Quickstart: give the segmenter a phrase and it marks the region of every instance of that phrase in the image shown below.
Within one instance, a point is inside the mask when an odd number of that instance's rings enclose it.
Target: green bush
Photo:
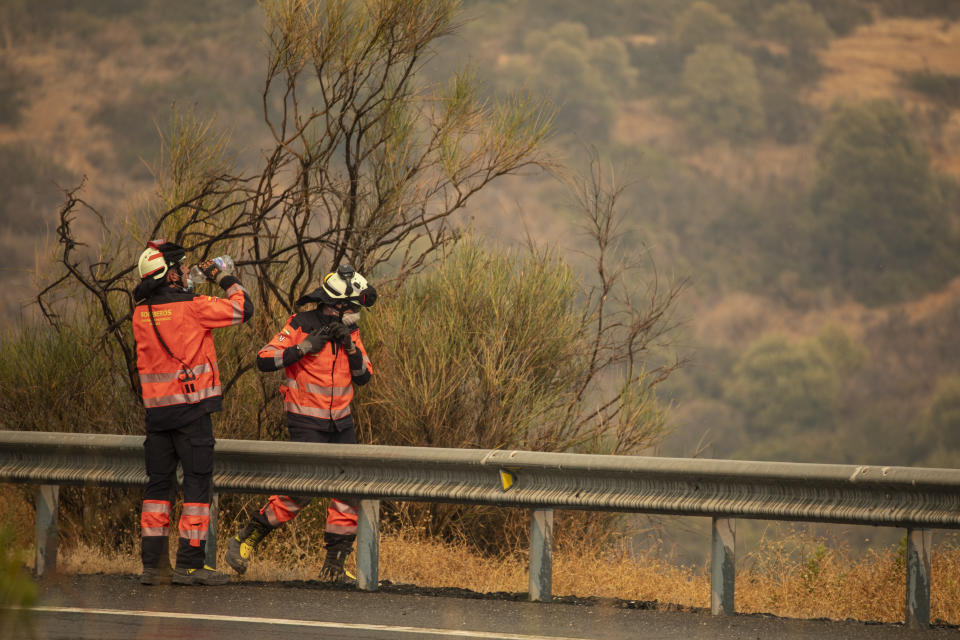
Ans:
[[[814,12],[822,17],[833,32],[842,36],[848,34],[859,25],[868,24],[873,20],[872,8],[876,0],[844,0],[840,3],[836,0],[808,0],[807,2]],[[789,3],[766,0],[713,0],[714,4],[722,11],[732,16],[741,27],[755,34],[760,30],[765,13],[773,8]]]
[[[695,138],[704,141],[720,138],[736,142],[743,142],[754,138],[764,130],[764,115],[761,88],[755,67],[751,59],[735,51],[727,45],[707,44],[698,47],[684,62],[683,83],[687,95],[680,105],[691,133]]]
[[[778,334],[767,334],[749,346],[734,365],[724,390],[724,399],[739,413],[749,441],[732,454],[741,458],[844,463],[842,462],[877,463],[857,458],[857,448],[846,446],[853,438],[848,399],[851,387],[857,382],[857,374],[866,367],[869,355],[864,345],[852,337],[839,324],[828,324],[815,336],[794,339]]]
[[[585,433],[581,428],[583,417],[578,394],[589,375],[590,332],[584,324],[578,285],[569,268],[550,255],[490,252],[474,241],[463,241],[441,264],[412,280],[394,297],[383,300],[366,318],[362,331],[373,362],[374,378],[359,391],[356,414],[363,442],[394,445],[632,454],[659,441],[663,428],[663,414],[651,391],[638,390],[626,393],[622,418]],[[437,535],[462,540],[489,552],[504,551],[506,538],[525,535],[525,516],[508,510],[460,505],[403,505],[386,508],[387,516]],[[624,450],[621,442],[637,442]]]
[[[832,38],[833,34],[823,17],[811,9],[809,4],[795,0],[776,5],[764,13],[761,25],[761,33],[787,46],[792,55],[813,51],[826,47]]]
[[[929,406],[922,417],[923,431],[932,451],[942,454],[948,454],[956,460],[960,460],[960,375],[953,375],[938,380],[933,396]]]
[[[824,69],[816,53],[827,46],[833,37],[833,33],[822,16],[812,10],[808,4],[794,0],[786,3],[777,5],[764,13],[760,29],[761,34],[787,47],[789,53],[785,56],[779,56],[778,64],[787,75],[789,84],[781,87],[786,96],[797,96],[800,88],[814,85],[820,78]]]
[[[637,70],[637,90],[640,95],[675,95],[680,92],[683,65],[686,53],[674,40],[663,39],[654,43],[628,44],[631,65]]]
[[[579,0],[522,0],[518,2],[501,3],[513,13],[521,13],[521,22],[527,32],[532,29],[541,29],[560,21],[578,22],[586,25],[592,35],[624,35],[649,30],[651,23],[655,25],[668,18],[675,9],[671,5],[653,0],[606,0],[601,11],[597,7]],[[489,5],[484,7],[482,21],[491,11]],[[495,5],[500,3],[488,3]]]
[[[673,27],[675,41],[686,51],[691,51],[702,44],[713,43],[726,44],[737,31],[737,26],[731,18],[708,2],[699,1],[694,3],[675,20]]]
[[[924,95],[950,108],[960,108],[960,76],[923,70],[924,71],[900,71],[901,82],[908,88]]]
[[[766,118],[766,131],[779,142],[785,144],[794,144],[806,142],[815,130],[818,116],[817,110],[797,95],[795,83],[790,76],[778,70],[766,68],[759,70],[763,88],[763,105]]]
[[[839,398],[839,378],[826,350],[816,341],[793,342],[780,335],[767,335],[751,345],[736,364],[726,394],[729,401],[743,414],[748,434],[757,440],[790,435],[804,434],[811,431],[833,429]]]
[[[809,261],[823,283],[835,283],[864,303],[877,305],[907,299],[937,288],[956,274],[960,266],[954,247],[949,215],[941,182],[931,166],[930,158],[922,142],[913,133],[902,110],[889,101],[876,101],[865,104],[838,108],[820,129],[816,149],[817,175],[811,198],[811,208],[815,218],[811,240],[816,252]]]
[[[873,14],[869,5],[870,0],[847,0],[840,2],[833,0],[810,0],[809,3],[816,12],[823,16],[831,30],[840,37],[848,35],[858,26],[873,23]]]
[[[631,65],[628,50],[622,40],[610,36],[591,38],[585,25],[574,22],[560,22],[543,31],[534,31],[525,37],[522,56],[509,61],[498,75],[504,87],[509,90],[525,87],[546,96],[559,106],[555,120],[556,130],[566,136],[575,134],[602,141],[607,139],[618,112],[618,100],[632,93],[635,89],[637,72]]]
[[[899,16],[915,18],[930,18],[957,19],[960,15],[960,6],[953,0],[874,0],[875,4],[883,14],[890,16]]]
[[[129,394],[130,385],[126,378],[126,373],[111,356],[109,344],[100,343],[89,324],[83,317],[70,320],[69,329],[58,331],[49,325],[37,323],[6,329],[0,337],[0,412],[3,428],[12,430],[126,434],[142,432],[142,408],[137,399]]]
[[[576,284],[569,270],[555,258],[488,253],[472,242],[456,249],[441,265],[417,278],[368,317],[364,335],[370,335],[376,377],[363,392],[363,422],[371,430],[366,441],[397,445],[486,448],[564,449],[563,428],[580,379],[586,346],[581,335],[580,313],[576,305]]]
[[[48,35],[56,30],[60,23],[59,16],[71,7],[74,3],[69,0],[7,0],[0,8],[0,24],[5,25],[7,34],[18,39],[28,34]]]

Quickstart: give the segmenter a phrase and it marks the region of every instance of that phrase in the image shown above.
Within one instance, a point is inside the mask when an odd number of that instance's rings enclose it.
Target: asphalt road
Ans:
[[[428,589],[386,584],[378,593],[367,593],[310,582],[270,583],[245,582],[219,587],[142,587],[134,576],[102,575],[98,576],[62,576],[44,580],[39,605],[29,615],[29,627],[18,627],[9,640],[199,640],[228,638],[238,640],[322,638],[336,640],[508,640],[624,639],[677,640],[763,640],[772,639],[811,640],[960,639],[960,629],[943,627],[922,631],[891,625],[787,619],[750,615],[715,617],[704,611],[667,611],[647,609],[641,602],[570,600],[546,604],[526,602],[516,594],[475,594],[459,590]]]

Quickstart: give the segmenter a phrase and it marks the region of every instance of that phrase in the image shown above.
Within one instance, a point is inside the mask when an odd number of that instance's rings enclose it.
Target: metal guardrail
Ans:
[[[929,624],[930,546],[932,528],[960,528],[960,470],[592,455],[511,451],[221,440],[217,441],[214,484],[218,492],[271,493],[350,497],[360,500],[357,561],[361,589],[377,589],[379,501],[383,499],[499,505],[531,509],[530,598],[539,601],[551,599],[553,510],[559,508],[713,517],[712,590],[711,607],[714,613],[734,612],[735,518],[748,518],[906,527],[908,531],[907,586],[907,622],[920,627]],[[38,572],[55,564],[55,536],[51,552],[49,530],[56,520],[55,489],[61,484],[144,486],[143,437],[124,436],[0,431],[0,481],[43,484],[38,494]],[[207,552],[215,558],[216,532],[211,532]]]

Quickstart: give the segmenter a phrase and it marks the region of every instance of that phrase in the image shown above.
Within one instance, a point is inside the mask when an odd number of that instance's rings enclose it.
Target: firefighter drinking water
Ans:
[[[211,329],[245,323],[253,314],[252,302],[238,279],[210,259],[197,265],[205,278],[226,290],[227,298],[196,295],[192,291],[185,250],[175,243],[153,240],[139,258],[138,268],[141,281],[133,293],[137,303],[132,322],[137,348],[137,365],[146,415],[145,459],[148,479],[141,510],[142,584],[222,585],[228,582],[228,576],[204,565],[205,545],[209,527],[214,449],[211,413],[222,409],[222,391]],[[178,462],[183,468],[183,505],[178,524],[179,538],[175,569],[170,570],[168,544],[171,504]]]
[[[319,288],[299,299],[296,306],[317,302],[316,308],[293,315],[271,341],[258,352],[257,365],[261,371],[285,370],[286,380],[280,387],[291,441],[356,444],[357,440],[350,404],[354,394],[353,385],[365,385],[371,377],[372,367],[362,342],[357,324],[361,308],[373,306],[377,293],[365,278],[348,265],[341,265],[337,271],[327,274]],[[226,558],[231,567],[242,575],[246,570],[253,551],[271,531],[296,517],[312,501],[312,497],[273,495],[244,528],[230,539]],[[328,582],[353,583],[354,579],[344,568],[344,561],[352,549],[357,531],[356,504],[335,498],[330,501],[324,533],[325,559],[318,579]]]

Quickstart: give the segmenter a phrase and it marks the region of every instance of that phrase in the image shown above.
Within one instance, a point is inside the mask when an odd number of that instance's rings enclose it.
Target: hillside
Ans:
[[[952,340],[960,306],[960,279],[946,267],[931,275],[919,273],[888,299],[866,303],[817,262],[817,236],[811,234],[810,194],[818,179],[818,149],[835,105],[890,99],[923,146],[944,196],[935,211],[948,217],[954,237],[960,230],[960,209],[954,186],[960,179],[960,106],[952,96],[960,70],[960,23],[948,17],[904,18],[869,5],[872,12],[844,32],[827,3],[809,3],[830,20],[833,36],[822,37],[821,21],[809,20],[814,64],[775,38],[774,19],[749,15],[742,2],[715,2],[717,9],[695,9],[693,2],[634,14],[620,1],[593,16],[558,1],[542,11],[492,1],[466,3],[471,21],[424,73],[433,80],[460,58],[483,68],[492,92],[521,86],[553,93],[558,106],[556,153],[574,166],[582,165],[585,147],[594,144],[631,186],[623,202],[625,253],[648,247],[661,275],[691,280],[676,312],[681,325],[665,353],[691,357],[692,365],[665,384],[663,398],[675,404],[675,435],[662,450],[673,454],[694,452],[707,422],[726,444],[709,451],[715,455],[763,456],[766,442],[771,455],[852,460],[874,433],[923,432],[922,446],[902,448],[907,436],[889,438],[869,462],[948,464],[952,457],[932,459],[932,451],[945,445],[929,433],[936,391],[960,373]],[[82,197],[111,222],[148,212],[154,190],[152,174],[171,104],[192,106],[232,132],[237,164],[257,168],[268,133],[262,122],[260,95],[263,69],[261,19],[255,3],[227,12],[221,0],[208,0],[181,17],[156,2],[105,9],[50,9],[49,17],[60,29],[24,29],[4,37],[3,104],[18,105],[0,124],[0,179],[12,197],[0,211],[0,244],[5,252],[0,315],[16,318],[34,293],[35,250],[57,223],[58,186],[70,188],[87,178]],[[464,222],[507,245],[522,245],[528,237],[559,249],[578,269],[587,264],[569,204],[553,180],[534,174],[496,183],[464,212]],[[721,43],[713,42],[737,69],[755,69],[756,83],[739,86],[763,104],[767,125],[717,137],[692,104],[690,60],[700,43],[690,40],[696,14],[730,33]],[[784,360],[827,372],[839,393],[825,399],[826,409],[791,434],[744,432],[749,416],[762,413],[746,396],[766,404],[779,402],[779,389],[734,385],[764,338],[784,336],[776,346]],[[840,327],[856,365],[823,361],[840,347],[815,339],[830,327]],[[96,247],[96,231],[88,228],[84,240]]]

